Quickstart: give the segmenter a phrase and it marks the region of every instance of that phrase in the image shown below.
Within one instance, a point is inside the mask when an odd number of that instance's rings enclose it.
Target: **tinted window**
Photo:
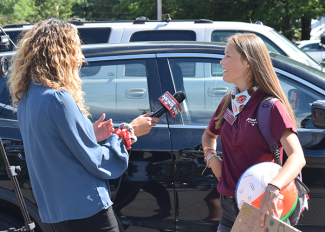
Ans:
[[[78,28],[79,33],[80,37],[83,42],[83,44],[89,44],[104,43],[108,43],[109,38],[111,30],[111,28]]]
[[[109,117],[114,119],[113,123],[129,122],[138,116],[149,111],[149,103],[147,81],[147,68],[145,60],[124,60],[120,61],[90,62],[81,68],[82,90],[86,93],[85,98],[85,104],[90,107],[90,112],[92,115],[94,120],[96,120],[100,117],[102,113],[106,113]]]
[[[182,58],[169,58],[169,63],[175,85],[176,91],[182,90],[186,95],[186,99],[181,104],[182,110],[181,114],[185,125],[208,125],[211,117],[222,99],[232,88],[233,84],[224,82],[222,74],[223,70],[219,59]]]
[[[259,36],[264,42],[266,46],[269,51],[283,55],[286,55],[281,49],[270,40],[264,36],[260,34],[252,32],[246,31],[213,31],[211,37],[211,41],[214,42],[227,42],[227,38],[237,33],[253,33]]]
[[[309,44],[302,47],[300,48],[303,50],[310,50],[312,49],[316,50],[320,48],[319,43],[312,43],[314,44]]]
[[[9,31],[5,33],[10,36],[9,37],[17,46],[18,39],[22,37],[25,32],[27,32],[27,30],[22,31],[21,30],[17,31]],[[12,51],[14,49],[14,45],[13,47],[12,43],[10,43],[10,47],[9,50],[5,50],[8,51]],[[4,33],[0,31],[0,35],[4,35]]]
[[[178,30],[159,30],[161,31],[156,30],[154,31],[146,31],[136,32],[131,36],[130,41],[131,42],[146,41],[196,41],[196,34],[194,31]]]
[[[280,82],[281,86],[289,101],[296,117],[297,125],[298,128],[315,128],[312,122],[311,115],[311,107],[313,102],[317,100],[323,100],[324,96],[309,88],[297,82],[282,75],[278,75]]]
[[[185,125],[198,125],[205,126],[209,124],[211,117],[217,108],[220,102],[225,95],[230,92],[233,84],[224,82],[222,74],[223,70],[219,59],[182,58],[170,58],[169,63],[176,90],[177,91],[182,90],[187,97],[181,105],[182,109],[181,114]],[[314,128],[311,118],[311,106],[314,101],[325,99],[325,97],[314,90],[289,78],[282,75],[278,75],[281,86],[289,101],[296,117],[298,128]],[[190,67],[194,64],[195,68],[195,78],[186,76],[184,73],[186,73],[185,67]],[[192,64],[190,65],[183,65],[185,64]]]

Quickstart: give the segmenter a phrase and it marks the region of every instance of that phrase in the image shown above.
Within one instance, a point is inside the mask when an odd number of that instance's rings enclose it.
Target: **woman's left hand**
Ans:
[[[105,140],[111,136],[114,130],[113,125],[112,119],[110,119],[105,122],[103,122],[105,118],[105,113],[103,113],[101,117],[93,124],[93,127],[97,142],[99,142],[103,140]]]
[[[260,226],[263,227],[264,227],[265,221],[264,223],[265,218],[265,214],[267,213],[272,216],[278,218],[280,217],[280,215],[277,208],[277,204],[279,199],[276,195],[267,191],[265,191],[264,195],[261,200],[260,203],[260,207],[261,211],[260,216]],[[279,193],[279,190],[276,188],[272,186],[268,185],[267,188],[273,192],[277,194]]]

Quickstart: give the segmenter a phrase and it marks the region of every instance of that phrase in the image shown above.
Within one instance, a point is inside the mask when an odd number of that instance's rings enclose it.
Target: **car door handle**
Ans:
[[[126,99],[127,98],[145,98],[146,94],[146,90],[143,88],[133,88],[131,89],[127,89],[125,92]]]
[[[179,152],[180,158],[185,159],[191,159],[204,158],[204,153],[203,151],[195,150],[194,150],[190,148],[183,148],[185,149],[180,149]]]
[[[213,87],[209,87],[208,90],[208,96],[213,97],[222,95],[226,95],[229,91],[228,87],[220,86],[215,86]]]
[[[184,148],[179,150],[179,154],[181,159],[193,159],[204,158],[204,151],[200,150],[195,150],[192,148]],[[220,156],[222,156],[222,152],[221,151],[217,151],[217,154]]]

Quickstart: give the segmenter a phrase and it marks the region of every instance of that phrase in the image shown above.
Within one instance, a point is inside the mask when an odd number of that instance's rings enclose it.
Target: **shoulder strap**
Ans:
[[[274,156],[274,162],[282,166],[281,164],[280,157],[280,153],[278,149],[278,145],[276,140],[272,132],[271,127],[271,112],[273,104],[277,101],[278,101],[278,99],[268,95],[263,98],[258,107],[257,114],[257,124],[262,137],[267,144],[270,149],[271,152]]]

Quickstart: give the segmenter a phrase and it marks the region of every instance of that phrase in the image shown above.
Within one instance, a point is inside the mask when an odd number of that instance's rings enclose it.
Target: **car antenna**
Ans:
[[[5,34],[7,36],[8,36],[9,41],[10,41],[15,48],[16,48],[16,46],[14,42],[10,39],[10,35],[9,37],[2,28],[1,26],[0,28],[1,32]]]

